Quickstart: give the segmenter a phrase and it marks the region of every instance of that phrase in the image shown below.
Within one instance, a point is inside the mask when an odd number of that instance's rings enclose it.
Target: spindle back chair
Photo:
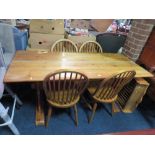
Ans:
[[[54,73],[51,73],[46,76],[43,82],[43,86],[47,100],[48,103],[50,107],[49,110],[48,121],[51,114],[50,115],[52,108],[51,110],[51,106],[53,106],[59,108],[67,108],[74,107],[75,112],[76,124],[77,126],[78,122],[77,113],[77,109],[76,105],[80,98],[81,93],[82,93],[87,86],[88,84],[88,80],[87,76],[81,73],[74,71],[61,70]]]
[[[84,42],[81,46],[79,50],[79,52],[84,52],[91,53],[95,52],[93,53],[102,53],[103,51],[102,50],[102,46],[101,48],[100,44],[95,41],[88,41]]]
[[[112,113],[114,113],[115,102],[117,99],[118,94],[123,87],[131,81],[134,77],[136,73],[135,71],[124,71],[126,72],[122,72],[115,75],[110,76],[110,77],[103,80],[97,85],[99,86],[93,87],[88,87],[88,90],[94,100],[95,103],[93,105],[93,111],[91,116],[89,120],[89,122],[91,122],[93,118],[97,107],[97,103],[95,102],[107,103],[111,103],[112,105]]]
[[[53,44],[51,48],[51,52],[78,52],[78,49],[75,43],[68,39],[61,39],[59,40],[58,40]]]

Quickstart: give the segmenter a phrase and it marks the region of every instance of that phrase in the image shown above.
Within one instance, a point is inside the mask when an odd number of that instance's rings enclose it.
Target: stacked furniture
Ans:
[[[40,20],[35,19],[30,21],[30,34],[29,43],[29,47],[33,49],[45,49],[49,51],[54,42],[60,39],[63,39],[64,37],[64,32],[65,34],[64,27],[64,20],[59,19],[55,20],[44,20],[38,19]]]

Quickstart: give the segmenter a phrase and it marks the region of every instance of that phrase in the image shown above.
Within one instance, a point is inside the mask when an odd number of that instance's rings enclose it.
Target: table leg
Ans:
[[[37,83],[36,86],[37,96],[36,111],[36,125],[45,125],[45,123],[44,110],[43,103],[41,101],[41,95],[40,90],[41,92],[39,83]]]
[[[121,111],[119,107],[119,105],[116,105],[118,104],[114,102],[112,105],[113,112],[116,113]]]

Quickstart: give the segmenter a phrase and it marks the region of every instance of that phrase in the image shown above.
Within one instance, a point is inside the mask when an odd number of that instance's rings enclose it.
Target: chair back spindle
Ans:
[[[81,46],[79,50],[79,52],[95,53],[102,53],[103,51],[102,50],[102,46],[101,48],[100,44],[94,41],[87,41],[85,42],[81,45]]]
[[[133,79],[136,73],[135,71],[126,71],[121,73],[120,73],[112,76],[102,81],[98,87],[96,89],[93,95],[96,99],[103,100],[110,100],[114,99],[123,87]]]
[[[61,39],[57,41],[52,45],[51,50],[51,52],[78,52],[78,49],[75,43],[74,44],[71,40],[67,39]]]
[[[59,72],[52,73],[46,76],[43,82],[43,86],[47,99],[51,101],[54,106],[61,107],[59,106],[66,107],[70,106],[76,103],[79,99],[81,94],[87,86],[88,84],[88,79],[84,74],[74,71],[57,71]]]

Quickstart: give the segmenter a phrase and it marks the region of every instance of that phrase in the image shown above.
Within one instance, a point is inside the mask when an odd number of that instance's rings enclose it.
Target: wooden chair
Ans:
[[[80,98],[81,93],[82,93],[87,86],[88,84],[88,80],[87,76],[81,73],[75,71],[59,70],[61,71],[56,71],[58,72],[48,74],[44,79],[43,84],[43,86],[48,104],[48,114],[46,124],[46,126],[48,126],[48,122],[52,113],[52,107],[63,108],[68,108],[72,107],[74,108],[75,120],[76,125],[78,125],[78,116],[77,107],[76,105]]]
[[[111,103],[112,105],[112,115],[115,111],[115,109],[117,106],[115,103],[117,99],[118,94],[123,87],[133,79],[136,73],[135,71],[127,71],[111,76],[110,77],[103,80],[95,87],[93,86],[88,87],[87,91],[91,96],[93,100],[92,113],[89,119],[89,124],[92,121],[97,107],[97,102],[100,103]]]
[[[88,41],[84,42],[81,46],[79,50],[79,52],[88,52],[93,53],[91,52],[98,53],[102,53],[103,51],[102,50],[102,46],[101,48],[100,44],[95,41]]]
[[[51,48],[51,52],[78,52],[78,49],[75,43],[68,39],[61,39],[59,40],[58,40],[53,44]]]

